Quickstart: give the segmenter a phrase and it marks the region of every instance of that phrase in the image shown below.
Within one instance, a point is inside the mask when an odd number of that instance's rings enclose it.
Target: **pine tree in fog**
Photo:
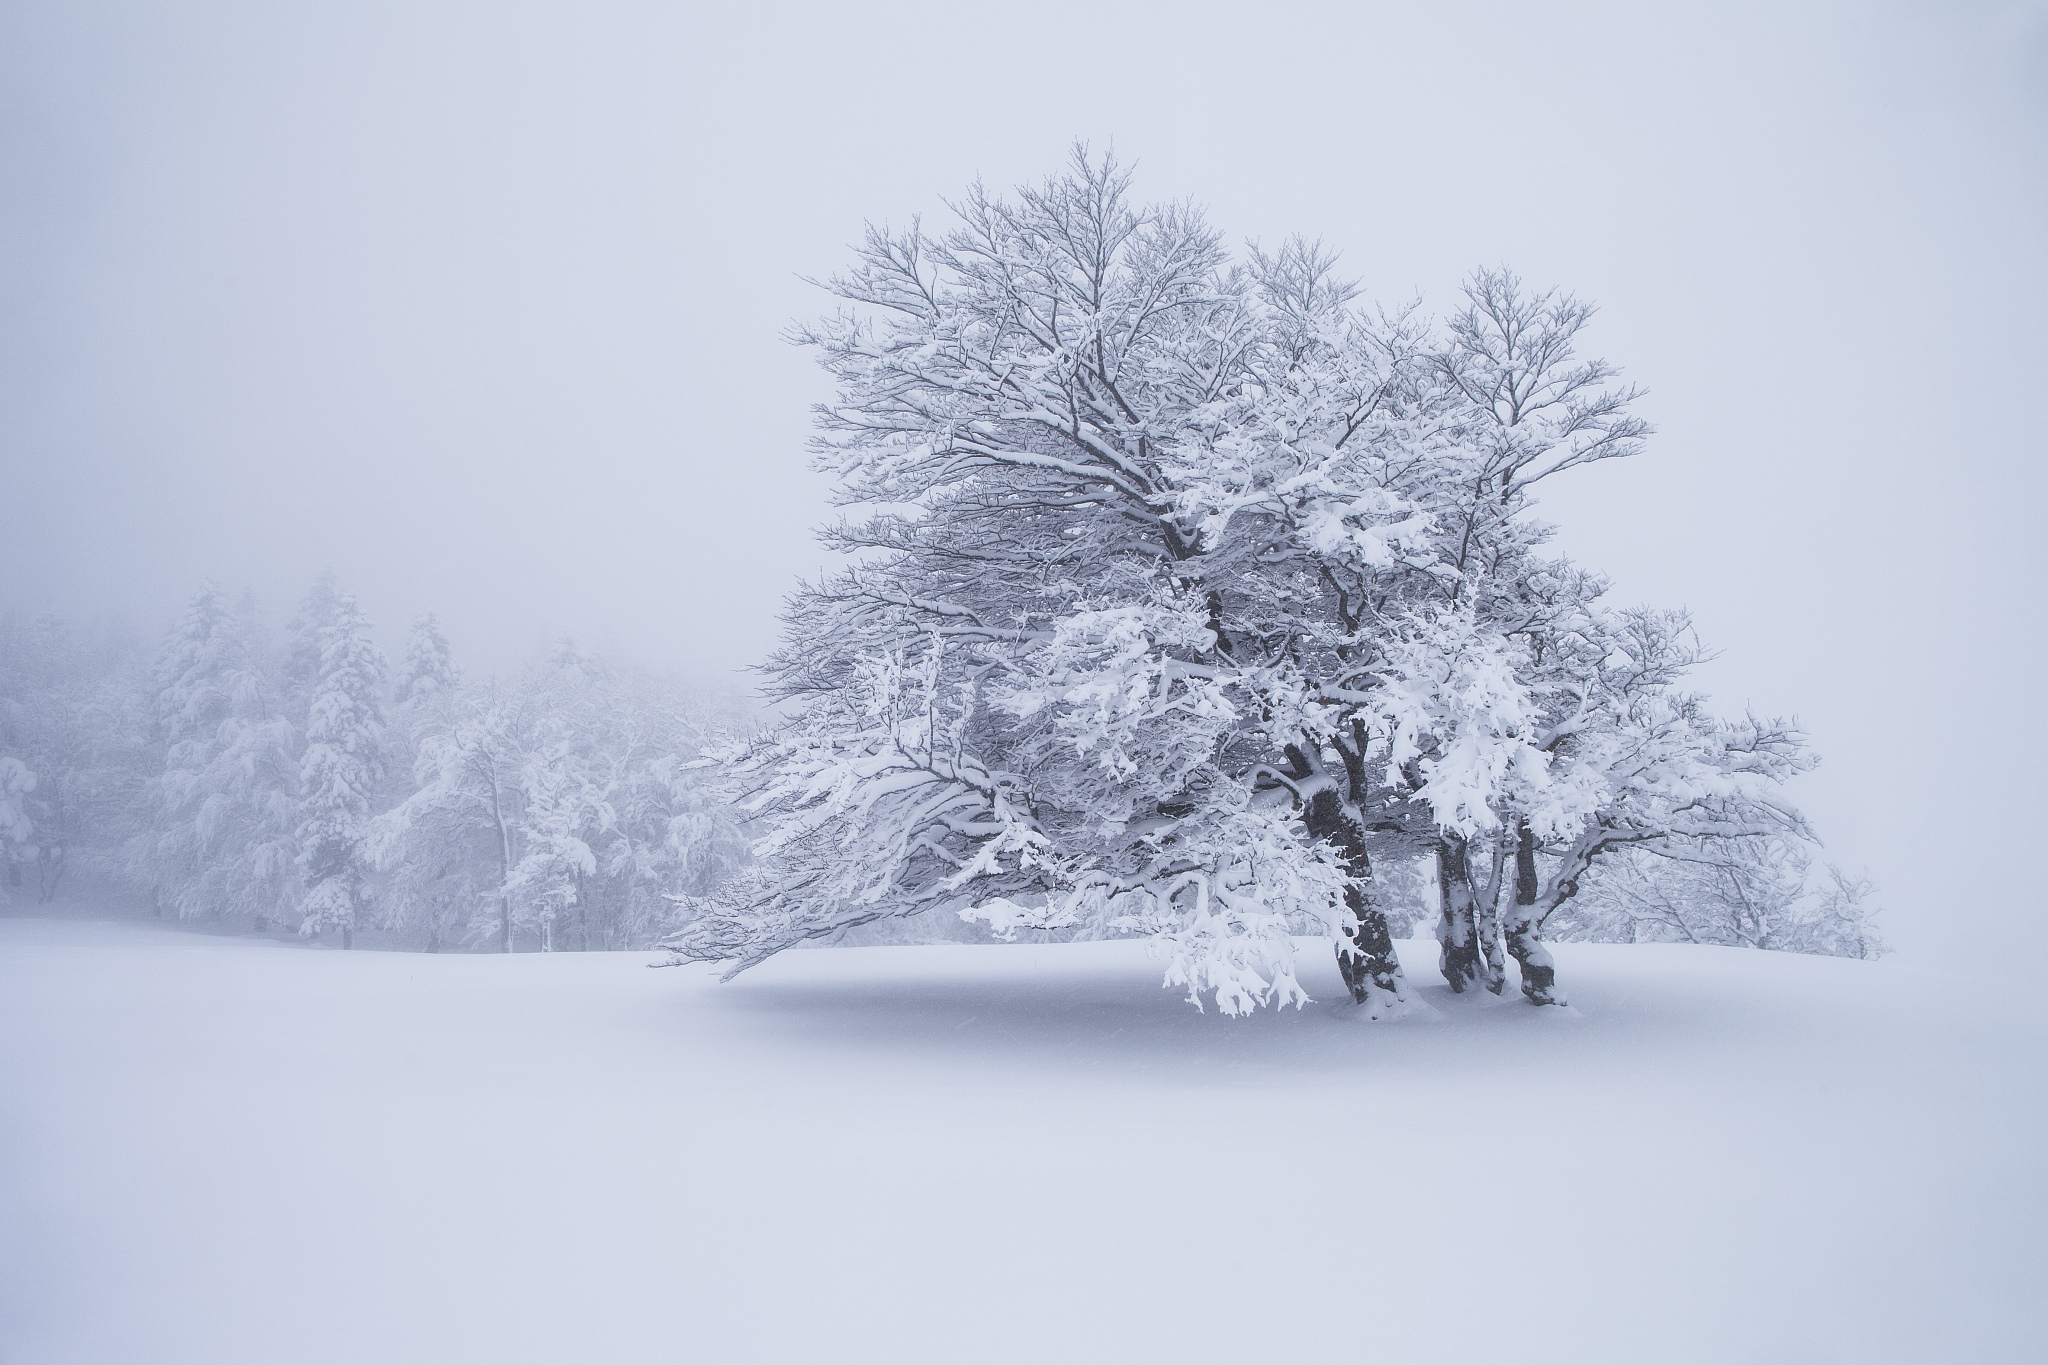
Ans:
[[[383,752],[385,660],[371,638],[370,624],[350,594],[336,597],[320,632],[320,654],[308,708],[306,745],[300,767],[301,793],[297,833],[298,863],[306,887],[301,930],[308,935],[337,929],[346,949],[365,909],[365,877],[369,862],[365,844],[372,807],[384,775]]]
[[[460,675],[453,662],[451,650],[434,612],[422,612],[415,618],[407,642],[403,664],[394,693],[394,702],[400,705],[415,704],[451,693],[459,683]]]
[[[23,883],[20,868],[25,852],[35,847],[35,830],[27,809],[27,799],[36,786],[36,776],[20,760],[9,755],[0,755],[0,868],[4,868],[4,877],[0,877],[0,905],[11,899],[8,888],[17,888]]]
[[[294,721],[303,728],[311,699],[320,683],[326,634],[339,620],[343,595],[333,571],[323,571],[302,597],[299,606],[287,624],[285,645],[280,664],[282,691],[293,699],[296,711]]]
[[[138,650],[123,636],[99,630],[81,632],[50,614],[28,621],[0,620],[0,755],[17,759],[38,780],[19,800],[27,831],[15,845],[4,876],[11,886],[28,888],[37,902],[48,903],[79,873],[96,880],[116,871],[120,847],[137,833],[145,816],[145,795],[162,769],[160,757],[152,764]]]
[[[219,588],[207,585],[195,596],[172,632],[157,669],[152,706],[164,763],[150,829],[136,844],[135,870],[152,888],[158,903],[183,918],[247,916],[259,925],[295,918],[300,889],[296,858],[298,766],[294,731],[242,623]]]

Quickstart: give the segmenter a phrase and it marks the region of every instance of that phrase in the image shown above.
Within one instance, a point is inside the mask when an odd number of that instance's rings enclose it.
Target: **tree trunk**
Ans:
[[[1367,1006],[1372,1018],[1380,1018],[1406,1003],[1405,981],[1385,916],[1366,892],[1372,873],[1362,825],[1335,785],[1326,782],[1304,802],[1303,823],[1310,836],[1330,843],[1350,878],[1344,896],[1352,919],[1335,951],[1340,973],[1356,1004]],[[1298,745],[1288,744],[1284,750],[1297,782],[1319,775],[1322,765]],[[1364,737],[1361,726],[1357,754],[1338,746],[1345,759],[1346,779],[1355,793],[1363,786]]]
[[[348,926],[344,925],[341,929],[342,946],[344,950],[352,949],[352,928]]]
[[[1461,993],[1482,981],[1481,956],[1474,918],[1474,895],[1467,858],[1468,841],[1458,835],[1439,836],[1435,850],[1441,910],[1437,934],[1440,944],[1440,968],[1453,993]]]
[[[1480,967],[1482,983],[1491,994],[1500,995],[1505,985],[1505,955],[1502,942],[1499,891],[1497,885],[1492,893],[1479,898],[1475,918],[1475,929],[1482,956]]]
[[[509,893],[502,889],[509,879],[513,864],[510,833],[504,814],[501,793],[495,770],[491,774],[491,795],[492,811],[499,835],[499,850],[501,855],[501,951],[510,954],[513,950],[513,927]]]
[[[1554,959],[1539,937],[1540,923],[1535,912],[1540,890],[1535,858],[1535,839],[1525,819],[1518,826],[1516,855],[1515,904],[1505,928],[1506,947],[1520,966],[1522,992],[1531,1003],[1539,1005],[1564,1005],[1567,1000],[1556,991]]]
[[[1344,895],[1353,920],[1336,952],[1340,973],[1355,1002],[1384,1011],[1405,1000],[1405,982],[1384,914],[1365,892],[1370,876],[1370,864],[1361,828],[1344,814],[1342,798],[1332,789],[1316,793],[1307,806],[1304,822],[1311,835],[1325,840],[1338,850],[1340,860],[1352,879]]]

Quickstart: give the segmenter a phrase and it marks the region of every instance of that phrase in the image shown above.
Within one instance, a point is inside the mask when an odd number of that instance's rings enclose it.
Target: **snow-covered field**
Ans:
[[[1875,964],[1706,948],[1566,945],[1558,950],[1574,1014],[1444,996],[1423,943],[1403,952],[1440,1017],[1374,1027],[1333,1003],[1236,1022],[1187,1008],[1136,944],[878,948],[791,953],[724,987],[698,967],[649,972],[641,955],[430,956],[312,950],[121,923],[22,919],[0,927],[0,1344],[21,1365],[354,1362],[1492,1360],[1602,1362],[2018,1361],[2042,1359],[2044,1015],[2037,1002],[1898,958]],[[1325,1002],[1339,998],[1334,969],[1318,963],[1304,981]]]

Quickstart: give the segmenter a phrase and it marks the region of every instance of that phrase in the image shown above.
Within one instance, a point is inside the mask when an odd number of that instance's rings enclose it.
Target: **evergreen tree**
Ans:
[[[157,671],[153,709],[164,759],[150,832],[138,841],[132,867],[180,918],[250,915],[258,926],[293,915],[298,892],[294,855],[297,774],[293,728],[224,593],[209,583],[195,595],[168,642]]]
[[[449,694],[458,685],[460,676],[452,660],[451,650],[434,612],[422,612],[415,618],[406,646],[404,664],[394,694],[395,704],[406,705]]]
[[[310,934],[336,928],[348,948],[361,917],[369,861],[365,844],[373,802],[384,775],[383,745],[385,660],[371,638],[371,626],[351,594],[337,597],[330,623],[323,628],[317,680],[310,699],[306,750],[302,760],[298,863],[308,890],[303,906],[302,932]]]
[[[287,624],[282,672],[285,688],[294,702],[294,721],[303,728],[312,696],[320,681],[326,632],[337,622],[342,593],[332,570],[323,570],[305,594],[295,614]]]
[[[0,754],[0,865],[4,865],[5,877],[0,883],[0,904],[5,904],[10,898],[8,887],[19,887],[22,879],[19,869],[24,852],[35,846],[35,830],[27,810],[27,799],[36,786],[36,776],[19,759]]]
[[[135,831],[147,805],[142,795],[162,771],[161,759],[149,760],[144,686],[137,672],[137,652],[125,635],[100,629],[81,631],[47,613],[26,622],[0,617],[0,754],[16,757],[39,779],[22,804],[34,838],[19,849],[8,878],[20,886],[23,868],[33,866],[38,901],[54,900],[69,869],[113,870],[108,863]]]

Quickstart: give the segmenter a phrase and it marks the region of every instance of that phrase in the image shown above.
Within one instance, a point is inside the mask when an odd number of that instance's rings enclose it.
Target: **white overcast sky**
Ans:
[[[278,616],[321,568],[332,567],[394,637],[417,609],[437,608],[473,670],[507,666],[559,633],[631,660],[726,679],[769,647],[782,594],[823,562],[809,534],[829,513],[802,446],[822,379],[778,334],[826,302],[799,279],[837,269],[864,221],[932,217],[971,178],[1005,186],[1052,171],[1075,136],[1116,145],[1151,198],[1194,197],[1235,236],[1321,235],[1375,294],[1449,308],[1468,268],[1501,262],[1602,304],[1592,345],[1646,387],[1659,436],[1641,460],[1589,470],[1547,496],[1571,552],[1613,574],[1620,598],[1690,606],[1721,657],[1703,678],[1723,707],[1798,713],[1828,760],[1800,792],[1837,856],[1878,874],[1902,939],[2005,932],[2045,907],[2031,858],[2042,822],[2041,548],[2048,315],[2048,10],[2040,5],[755,4],[14,4],[0,22],[0,609],[116,616],[153,635],[202,577],[254,591]]]

